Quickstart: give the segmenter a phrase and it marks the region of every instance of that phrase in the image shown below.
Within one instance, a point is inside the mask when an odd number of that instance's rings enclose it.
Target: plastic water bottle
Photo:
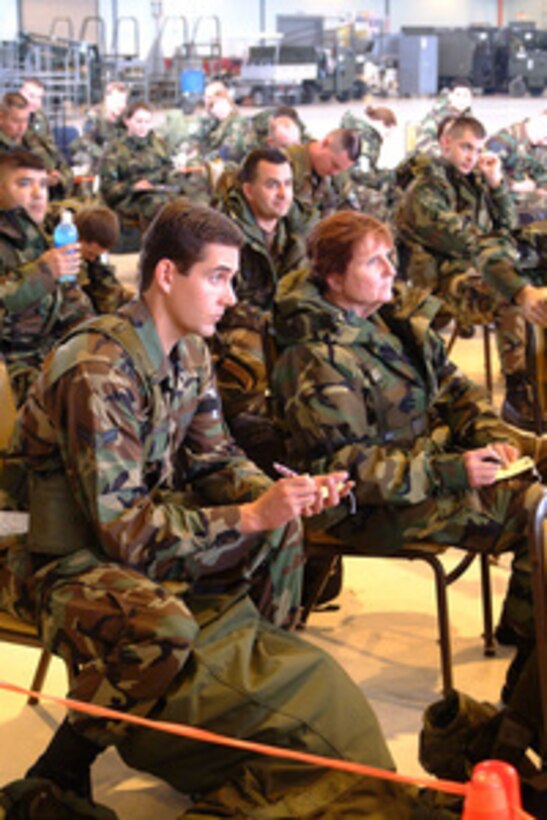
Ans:
[[[73,213],[69,210],[64,210],[61,215],[61,219],[55,228],[53,234],[54,247],[58,248],[70,244],[78,242],[78,232],[73,220]],[[59,277],[59,282],[75,282],[77,278],[76,274],[64,275]]]

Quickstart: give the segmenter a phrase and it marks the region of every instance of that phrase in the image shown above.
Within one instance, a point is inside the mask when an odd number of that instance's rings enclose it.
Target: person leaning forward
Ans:
[[[113,316],[98,317],[68,337],[49,358],[21,413],[19,443],[31,473],[31,522],[27,543],[5,549],[0,564],[1,605],[37,623],[45,645],[77,669],[70,687],[71,698],[132,713],[200,726],[212,730],[390,768],[394,766],[375,718],[361,692],[329,656],[281,628],[293,622],[299,602],[302,557],[299,518],[337,504],[351,487],[344,471],[314,477],[300,476],[272,482],[227,437],[206,343],[226,307],[234,302],[232,284],[242,235],[227,217],[202,206],[192,207],[180,199],[164,206],[145,235],[140,260],[140,297]],[[273,818],[337,817],[346,810],[396,820],[413,816],[419,800],[413,790],[383,781],[281,762],[129,727],[122,723],[70,714],[26,777],[44,778],[89,799],[91,762],[111,743],[129,765],[152,772],[197,799],[187,816],[256,816],[263,811]],[[177,595],[162,584],[176,581]]]

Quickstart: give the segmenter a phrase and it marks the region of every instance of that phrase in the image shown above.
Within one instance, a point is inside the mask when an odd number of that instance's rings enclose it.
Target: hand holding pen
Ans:
[[[485,447],[467,451],[462,455],[469,485],[473,489],[494,484],[497,479],[497,474],[500,468],[505,467],[519,457],[519,451],[510,444],[503,442],[494,442]]]
[[[356,500],[353,492],[354,482],[348,479],[347,473],[334,472],[329,474],[311,476],[305,474],[316,483],[318,494],[319,509],[315,509],[308,514],[313,515],[330,506],[337,506],[342,498],[348,498],[350,505],[350,514],[356,514]],[[295,477],[299,475],[296,471],[278,462],[274,462],[273,467],[281,476],[288,477]]]

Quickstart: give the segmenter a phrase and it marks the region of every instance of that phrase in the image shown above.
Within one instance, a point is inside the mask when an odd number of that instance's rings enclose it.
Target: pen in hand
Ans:
[[[284,477],[298,477],[300,474],[285,465],[278,462],[273,462],[272,466],[278,474]],[[350,514],[354,515],[356,512],[356,501],[355,496],[352,490],[350,490],[347,495],[350,503]],[[327,498],[329,494],[327,487],[323,486],[321,489],[321,498]],[[340,482],[336,489],[340,492],[344,490],[346,486],[344,482]]]

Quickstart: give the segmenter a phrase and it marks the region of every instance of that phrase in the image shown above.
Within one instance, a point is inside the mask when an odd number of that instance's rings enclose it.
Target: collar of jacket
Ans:
[[[345,311],[323,297],[310,275],[310,268],[301,268],[284,277],[279,283],[274,312],[276,333],[282,346],[309,341],[336,343],[343,345],[362,344],[374,344],[376,333],[375,314],[363,319],[358,317],[351,311]],[[419,319],[420,335],[424,337],[441,305],[441,301],[418,289],[408,290],[403,282],[396,282],[394,300],[381,308],[378,313],[389,326],[391,319],[405,321]]]
[[[9,239],[17,249],[22,250],[28,244],[28,228],[32,229],[42,237],[46,248],[48,244],[44,231],[36,224],[22,207],[0,210],[0,234]]]

